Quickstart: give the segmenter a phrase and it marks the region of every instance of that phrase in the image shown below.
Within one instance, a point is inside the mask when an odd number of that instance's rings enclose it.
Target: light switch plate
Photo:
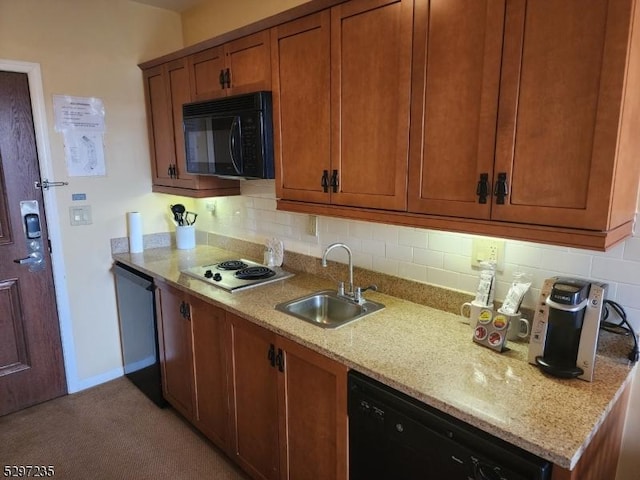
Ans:
[[[82,206],[73,206],[69,207],[70,222],[71,226],[88,225],[92,224],[92,220],[91,205],[84,205]]]
[[[505,241],[491,238],[477,237],[472,240],[471,267],[480,268],[481,262],[488,261],[496,263],[496,271],[504,271],[504,259]]]

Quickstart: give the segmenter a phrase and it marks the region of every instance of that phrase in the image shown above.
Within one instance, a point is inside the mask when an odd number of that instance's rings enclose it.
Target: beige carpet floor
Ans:
[[[196,431],[171,408],[159,409],[124,377],[93,388],[44,403],[0,418],[0,469],[13,465],[54,466],[55,479],[85,480],[152,479],[185,479],[244,480],[248,478],[203,436]]]

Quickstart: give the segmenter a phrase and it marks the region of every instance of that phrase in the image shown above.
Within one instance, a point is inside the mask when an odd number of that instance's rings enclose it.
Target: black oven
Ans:
[[[238,179],[274,179],[272,112],[271,92],[263,91],[254,93],[221,98],[213,100],[183,105],[183,121],[185,142],[186,168],[188,173],[200,175],[210,175]]]
[[[492,436],[386,386],[355,371],[349,371],[349,460],[350,480],[549,480],[551,475],[551,463]]]

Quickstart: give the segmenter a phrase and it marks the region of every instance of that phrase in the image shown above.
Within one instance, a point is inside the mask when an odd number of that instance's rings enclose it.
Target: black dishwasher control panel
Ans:
[[[492,436],[355,371],[350,371],[349,376],[349,460],[351,480],[430,480],[549,480],[551,473],[551,463]]]

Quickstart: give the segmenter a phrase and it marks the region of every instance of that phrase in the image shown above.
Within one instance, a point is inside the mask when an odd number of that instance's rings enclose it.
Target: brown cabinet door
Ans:
[[[586,9],[583,1],[541,2],[515,0],[507,3],[504,50],[494,181],[500,173],[506,174],[508,193],[503,205],[494,200],[492,219],[599,230],[606,230],[610,227],[608,219],[614,171],[632,4],[631,0],[612,1],[592,0]]]
[[[157,291],[157,311],[160,318],[158,322],[163,390],[164,397],[171,405],[189,420],[193,420],[193,378],[192,345],[190,314],[189,306],[181,292],[163,283],[159,283]]]
[[[253,478],[274,480],[279,478],[278,397],[277,371],[270,361],[270,352],[275,355],[276,335],[234,315],[229,315],[232,337],[232,373],[233,377],[232,416],[235,420],[233,436],[232,454],[236,460]]]
[[[145,80],[147,103],[148,123],[151,151],[153,184],[168,187],[195,188],[196,180],[194,176],[187,174],[184,144],[182,113],[182,105],[191,100],[188,70],[184,59],[179,59],[145,71],[143,75]]]
[[[195,176],[188,174],[186,168],[186,160],[183,127],[183,120],[182,105],[191,101],[189,74],[186,59],[179,59],[166,64],[169,95],[171,106],[172,136],[174,145],[175,171],[172,186],[187,188],[196,188],[197,184],[197,180]]]
[[[182,58],[145,70],[143,74],[146,98],[152,172],[153,191],[172,194],[199,197],[221,195],[239,195],[239,182],[210,176],[190,175],[186,169],[186,158],[184,141],[182,105],[192,101],[191,89],[192,85],[193,58]]]
[[[189,56],[188,59],[189,68],[191,75],[191,89],[193,101],[201,101],[220,97],[226,95],[226,90],[224,80],[225,71],[224,58],[224,51],[222,46],[208,49]]]
[[[331,16],[332,133],[332,170],[336,171],[337,193],[331,193],[331,204],[381,208],[389,210],[407,210],[407,185],[409,113],[411,87],[410,83],[413,15],[413,0],[354,0],[332,8]]]
[[[173,141],[172,107],[168,91],[166,70],[164,64],[144,71],[143,75],[145,90],[151,161],[152,161],[152,179],[154,184],[165,185],[172,185],[172,177],[170,173],[170,168],[175,162],[175,149]]]
[[[329,202],[328,184],[330,165],[330,12],[328,10],[273,28],[271,32],[271,50],[273,70],[274,149],[276,165],[276,194],[278,198],[323,203]],[[323,190],[322,184],[323,172],[326,172],[327,190]]]
[[[189,302],[191,306],[193,342],[193,356],[196,409],[194,417],[195,424],[206,436],[223,449],[228,449],[230,442],[230,427],[231,420],[229,402],[228,355],[228,348],[230,333],[224,310],[194,297],[189,297]]]
[[[472,218],[489,218],[490,214],[496,126],[505,7],[505,0],[483,0],[471,2],[463,0],[432,0],[428,2],[417,2],[415,14],[415,37],[413,63],[411,147],[411,161],[409,173],[409,211],[413,212]],[[483,188],[487,195],[479,196]]]
[[[308,479],[343,480],[347,478],[347,367],[286,339],[279,338],[278,346],[284,353],[284,361],[283,370],[278,377],[281,411],[280,409],[281,466],[283,479]]]
[[[187,57],[191,74],[191,88],[193,101],[198,101],[212,99],[220,97],[264,90],[271,90],[271,65],[269,35],[269,31],[265,30],[239,39],[217,47],[210,48]]]
[[[228,43],[224,45],[225,59],[226,68],[228,68],[230,77],[227,86],[227,95],[233,95],[264,90],[271,90],[271,64],[269,30],[265,30]]]

